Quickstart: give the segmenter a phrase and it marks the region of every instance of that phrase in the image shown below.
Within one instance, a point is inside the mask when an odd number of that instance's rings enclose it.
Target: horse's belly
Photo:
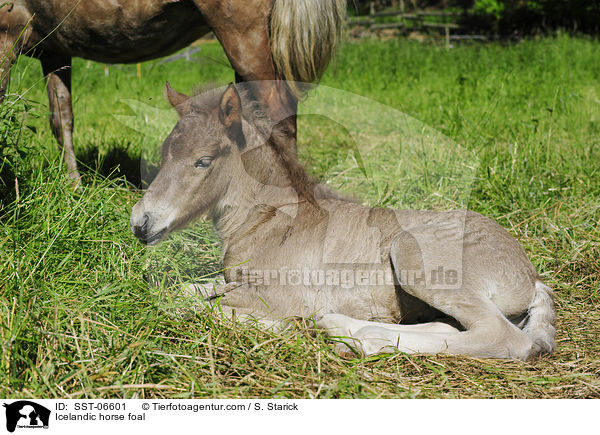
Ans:
[[[322,314],[332,312],[343,314],[356,319],[365,320],[372,320],[390,323],[395,323],[401,320],[402,313],[396,297],[396,290],[393,284],[385,283],[385,278],[383,274],[379,275],[372,270],[348,269],[328,270],[325,274],[325,279],[340,280],[339,285],[333,286],[319,286],[305,287],[302,292],[302,297],[306,312]],[[312,279],[321,279],[313,275]]]
[[[188,2],[161,0],[141,0],[134,2],[123,0],[86,0],[77,4],[78,0],[27,0],[29,11],[34,16],[33,27],[39,38],[43,40],[43,49],[69,55],[109,63],[124,63],[141,61],[163,56],[183,48],[209,31],[199,11]]]

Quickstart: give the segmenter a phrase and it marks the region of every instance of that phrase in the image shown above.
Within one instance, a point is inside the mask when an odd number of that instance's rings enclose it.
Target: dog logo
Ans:
[[[23,401],[17,401],[10,404],[2,404],[6,409],[6,427],[9,432],[14,432],[16,428],[48,428],[51,411],[43,406],[31,401],[21,400]]]

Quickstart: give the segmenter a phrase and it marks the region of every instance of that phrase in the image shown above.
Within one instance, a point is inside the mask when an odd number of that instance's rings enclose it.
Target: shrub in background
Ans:
[[[600,0],[403,0],[404,6],[407,12],[418,10],[446,9],[461,10],[466,13],[461,22],[464,26],[475,31],[491,34],[499,34],[504,36],[513,34],[526,35],[551,32],[560,29],[571,33],[600,34]],[[364,15],[369,13],[370,0],[348,0],[349,14]],[[399,0],[376,0],[375,5],[376,10],[396,8],[400,5]]]
[[[474,29],[488,33],[496,33],[504,36],[513,34],[526,35],[551,32],[557,30],[564,30],[571,33],[583,33],[596,35],[600,33],[600,1],[580,0],[474,0],[465,17],[465,24]]]

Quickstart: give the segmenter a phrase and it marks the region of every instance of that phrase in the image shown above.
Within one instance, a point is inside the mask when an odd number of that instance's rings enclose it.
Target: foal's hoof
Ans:
[[[349,317],[342,314],[334,313],[326,313],[315,324],[316,328],[320,330],[330,336],[347,337],[352,336],[350,329],[349,324],[351,320]]]
[[[225,283],[224,277],[220,274],[213,282],[202,284],[185,284],[182,288],[182,292],[187,295],[201,299],[210,304],[217,298],[224,295],[228,292],[240,286],[238,283]]]
[[[334,347],[334,350],[340,358],[348,360],[358,358],[356,357],[361,356],[358,354],[351,348],[345,343],[338,342]]]
[[[209,300],[216,295],[216,290],[214,284],[185,284],[181,289],[184,295],[203,300]]]

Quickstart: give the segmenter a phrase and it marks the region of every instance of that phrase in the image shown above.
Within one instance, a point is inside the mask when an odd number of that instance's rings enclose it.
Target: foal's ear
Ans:
[[[227,89],[221,99],[219,107],[219,118],[221,122],[227,129],[228,135],[231,140],[237,143],[240,148],[245,147],[245,140],[242,128],[242,109],[240,96],[234,84],[230,83]]]
[[[165,93],[166,97],[169,102],[178,113],[181,118],[190,111],[192,107],[190,97],[173,89],[167,80],[165,87]]]

